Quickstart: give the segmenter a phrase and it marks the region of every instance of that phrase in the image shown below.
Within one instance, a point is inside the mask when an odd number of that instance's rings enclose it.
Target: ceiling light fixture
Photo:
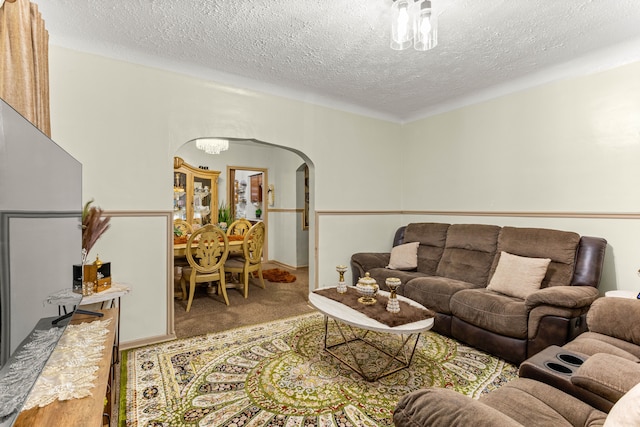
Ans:
[[[403,50],[408,48],[413,44],[415,50],[422,51],[430,50],[436,46],[438,41],[437,36],[438,29],[437,20],[437,16],[433,9],[431,0],[394,0],[391,9],[391,48],[395,50]]]
[[[209,154],[219,154],[223,151],[228,150],[229,146],[229,140],[210,138],[204,139],[196,139],[196,147],[199,149],[204,151]]]

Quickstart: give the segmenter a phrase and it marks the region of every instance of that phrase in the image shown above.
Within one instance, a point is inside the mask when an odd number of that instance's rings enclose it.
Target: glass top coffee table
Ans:
[[[325,334],[324,339],[324,350],[345,365],[362,376],[366,381],[375,381],[410,366],[421,333],[431,329],[434,322],[432,318],[392,327],[378,321],[342,303],[312,292],[309,295],[309,303],[324,315]],[[372,347],[380,356],[378,366],[368,366],[359,355],[358,345],[362,344]],[[329,331],[330,319],[335,328],[339,339],[329,343]],[[402,296],[396,296],[400,300],[419,308],[425,308],[418,303]],[[382,334],[382,338],[376,337],[368,338],[370,332]],[[378,294],[388,297],[389,293],[379,290]],[[376,304],[383,304],[379,300]]]

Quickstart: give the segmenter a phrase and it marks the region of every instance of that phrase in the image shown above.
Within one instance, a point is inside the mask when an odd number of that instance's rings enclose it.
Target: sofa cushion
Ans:
[[[551,258],[545,277],[542,282],[541,289],[550,286],[565,286],[571,284],[575,260],[580,237],[577,233],[539,228],[529,228],[503,227],[499,236],[497,251],[500,252],[504,251],[514,255],[533,258]],[[492,275],[498,264],[498,257],[495,258],[492,268]]]
[[[493,427],[497,426],[504,427],[522,427],[522,425],[496,410],[464,395],[449,389],[431,387],[414,391],[401,397],[394,411],[393,418],[394,427],[448,426],[459,426],[472,425],[478,427]]]
[[[386,267],[390,269],[405,270],[415,270],[418,264],[417,255],[417,250],[420,242],[410,242],[393,247],[391,251],[389,263]]]
[[[369,270],[370,276],[375,279],[380,289],[388,291],[389,290],[385,283],[386,279],[392,277],[399,278],[402,284],[404,284],[415,278],[424,276],[424,274],[414,271],[395,270],[386,268],[374,268]]]
[[[606,335],[589,331],[581,334],[575,339],[564,345],[563,347],[571,351],[579,352],[588,355],[593,355],[597,353],[605,353],[615,355],[636,362],[640,362],[640,346]]]
[[[459,319],[483,329],[512,338],[527,339],[528,312],[525,305],[524,300],[499,293],[483,288],[477,289],[461,290],[453,295],[450,302],[450,309],[452,314]]]
[[[441,314],[451,314],[450,305],[451,296],[460,290],[477,288],[480,286],[472,283],[443,277],[433,276],[419,277],[411,280],[398,288],[398,293],[419,303]]]
[[[638,426],[638,420],[640,420],[640,382],[630,390],[613,406],[608,415],[604,424],[604,427]]]
[[[495,255],[500,227],[491,225],[473,224],[454,224],[448,228],[444,251],[435,273],[440,276],[486,286],[491,268],[493,259]]]
[[[498,389],[480,397],[479,401],[503,413],[512,419],[526,426],[602,426],[605,419],[606,414],[596,409],[572,396],[544,383],[525,378],[520,378],[506,384]],[[473,425],[472,421],[467,425]]]
[[[540,289],[541,284],[551,260],[548,258],[530,258],[513,255],[503,251],[499,256],[499,262],[491,279],[487,288],[488,289],[507,295],[524,299],[532,293]]]
[[[435,275],[437,267],[442,255],[446,241],[447,231],[449,224],[437,223],[409,223],[406,228],[403,243],[414,242],[419,242],[418,255],[418,264],[417,271],[427,275]]]

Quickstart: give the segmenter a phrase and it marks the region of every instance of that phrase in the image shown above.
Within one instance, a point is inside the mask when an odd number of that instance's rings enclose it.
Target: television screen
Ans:
[[[15,374],[16,360],[20,361],[38,354],[46,361],[56,342],[40,348],[35,346],[34,329],[47,332],[54,336],[61,334],[64,323],[53,325],[51,321],[59,315],[58,305],[46,303],[47,296],[72,287],[73,265],[81,262],[82,165],[4,102],[0,101],[0,399],[0,426],[10,425],[22,406],[23,400],[33,384],[24,375],[17,384],[11,382]],[[31,370],[39,365],[29,358]],[[36,371],[33,380],[38,379]]]

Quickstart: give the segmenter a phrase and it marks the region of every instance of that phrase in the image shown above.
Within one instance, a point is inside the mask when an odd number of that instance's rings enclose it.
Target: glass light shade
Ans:
[[[196,147],[199,149],[204,151],[208,154],[221,154],[219,153],[226,150],[229,148],[229,144],[228,140],[220,139],[209,138],[205,139],[200,139],[196,140]]]
[[[409,48],[411,45],[414,33],[413,0],[395,0],[391,8],[391,48],[395,50],[403,50]]]
[[[437,34],[438,30],[437,15],[432,7],[432,2],[429,0],[421,0],[417,6],[416,15],[416,19],[414,41],[414,50],[425,51],[434,48],[438,43]]]

